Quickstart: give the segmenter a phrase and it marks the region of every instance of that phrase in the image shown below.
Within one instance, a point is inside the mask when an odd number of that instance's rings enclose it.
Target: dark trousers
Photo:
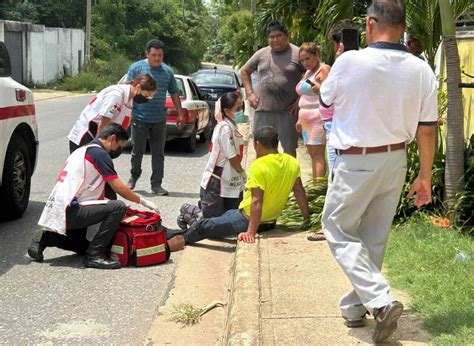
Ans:
[[[152,158],[152,173],[150,181],[152,187],[161,186],[164,174],[164,151],[166,140],[166,121],[154,124],[142,122],[134,119],[131,126],[133,145],[131,156],[131,176],[136,179],[140,178],[142,171],[142,159],[146,149],[147,138],[149,141]]]
[[[81,255],[86,254],[89,256],[104,256],[111,242],[126,211],[126,206],[123,201],[110,200],[106,204],[82,206],[81,205],[71,206],[66,209],[66,219],[67,231],[65,236],[54,232],[47,232],[46,246],[52,246],[75,252]],[[87,228],[100,222],[101,224],[98,231],[90,242],[86,240]]]
[[[200,195],[199,208],[202,210],[203,218],[217,217],[232,209],[238,209],[240,203],[242,199],[242,193],[237,198],[231,198],[221,197],[221,179],[223,168],[216,166],[214,169],[213,174],[210,178],[206,189],[200,187]]]

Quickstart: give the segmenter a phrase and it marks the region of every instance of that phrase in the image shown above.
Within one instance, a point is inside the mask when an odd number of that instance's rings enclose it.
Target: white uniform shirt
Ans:
[[[244,142],[243,137],[237,129],[236,125],[226,118],[225,120],[220,122],[215,126],[212,138],[212,149],[201,180],[201,188],[206,189],[215,167],[223,167],[221,179],[221,187],[220,196],[226,198],[235,198],[239,197],[240,193],[244,188],[244,183],[241,174],[236,171],[231,165],[229,160],[237,156],[242,157]]]
[[[378,42],[362,50],[345,52],[337,59],[332,68],[327,79],[323,82],[320,91],[320,100],[326,105],[334,104],[334,115],[330,137],[329,144],[337,149],[346,149],[352,146],[359,147],[373,147],[412,141],[415,137],[418,124],[435,124],[437,119],[437,95],[435,75],[428,64],[411,54],[403,50],[404,45],[391,43]]]
[[[131,86],[130,84],[116,84],[108,87],[104,89],[95,96],[84,109],[68,135],[68,139],[79,146],[82,137],[89,131],[89,124],[91,121],[99,124],[102,117],[107,117],[111,119],[111,122],[119,124],[126,129],[130,122],[132,107],[132,102],[128,102]],[[90,134],[94,139],[95,135]]]
[[[68,158],[62,169],[55,186],[46,203],[40,218],[38,225],[47,228],[52,231],[62,234],[66,234],[66,209],[76,197],[78,203],[99,204],[103,202],[104,198],[104,193],[105,179],[94,163],[86,158],[88,149],[92,147],[101,147],[97,144],[90,144],[82,147],[73,152]]]

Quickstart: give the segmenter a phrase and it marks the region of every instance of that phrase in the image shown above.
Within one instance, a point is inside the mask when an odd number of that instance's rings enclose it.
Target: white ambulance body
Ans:
[[[0,41],[0,219],[12,219],[20,217],[26,209],[29,201],[31,178],[34,171],[38,154],[38,133],[33,96],[32,92],[27,88],[11,78],[11,69],[9,56],[5,44]]]

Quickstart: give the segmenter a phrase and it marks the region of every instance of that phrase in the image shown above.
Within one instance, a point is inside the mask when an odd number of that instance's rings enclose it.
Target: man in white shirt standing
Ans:
[[[392,223],[405,179],[407,164],[405,146],[416,137],[420,159],[420,172],[412,186],[409,195],[416,194],[415,205],[420,207],[431,202],[431,172],[435,148],[437,109],[436,78],[428,65],[408,52],[399,42],[405,30],[405,6],[403,0],[374,0],[368,9],[366,20],[367,48],[359,51],[349,51],[339,56],[321,88],[320,98],[324,105],[334,104],[334,116],[329,144],[336,148],[337,156],[323,214],[323,228],[331,251],[351,282],[353,290],[341,298],[340,306],[347,327],[362,327],[365,323],[365,316],[369,311],[377,321],[372,341],[379,342],[388,338],[397,329],[397,321],[403,310],[403,305],[389,295],[390,287],[381,272],[385,248]],[[339,52],[343,51],[342,43]]]

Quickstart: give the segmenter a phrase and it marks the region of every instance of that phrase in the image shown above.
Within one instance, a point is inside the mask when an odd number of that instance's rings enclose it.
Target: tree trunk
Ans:
[[[464,149],[463,108],[461,94],[461,90],[458,85],[461,81],[460,68],[460,62],[456,38],[454,35],[444,37],[444,43],[446,58],[447,89],[448,93],[447,127],[446,150],[446,161],[445,180],[446,184],[445,195],[449,208],[453,203],[452,197],[463,189],[464,183]]]
[[[447,89],[448,95],[447,126],[446,151],[445,184],[445,199],[449,210],[454,203],[454,197],[457,193],[462,191],[464,186],[464,137],[463,120],[464,122],[461,92],[459,85],[461,80],[460,69],[460,62],[455,32],[454,18],[449,0],[439,0],[439,5],[442,24],[442,31],[443,35],[446,60]]]

